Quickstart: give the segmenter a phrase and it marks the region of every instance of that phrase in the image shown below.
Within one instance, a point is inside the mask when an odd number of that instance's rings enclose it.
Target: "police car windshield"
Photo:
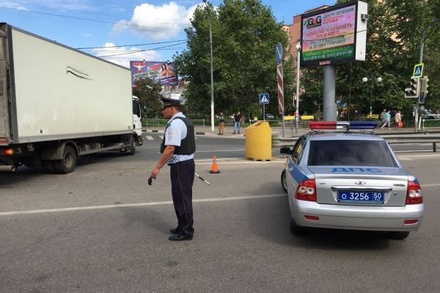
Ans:
[[[365,166],[388,167],[398,167],[397,163],[394,159],[385,141],[363,140],[320,140],[316,141],[310,141],[310,145],[308,163],[309,166]]]

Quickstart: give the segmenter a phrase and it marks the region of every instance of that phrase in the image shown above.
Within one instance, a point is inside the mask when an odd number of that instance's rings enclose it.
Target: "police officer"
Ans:
[[[181,112],[181,100],[162,97],[163,107],[161,111],[164,118],[170,119],[167,123],[160,151],[162,155],[155,167],[151,172],[150,178],[156,179],[162,167],[167,163],[170,167],[171,188],[174,207],[177,218],[177,227],[170,230],[171,235],[168,240],[177,241],[192,240],[194,232],[193,225],[192,189],[195,173],[194,154],[196,149],[194,131],[194,127],[190,120]]]

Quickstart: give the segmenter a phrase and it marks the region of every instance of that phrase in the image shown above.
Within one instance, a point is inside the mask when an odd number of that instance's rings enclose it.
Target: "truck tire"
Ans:
[[[70,146],[65,146],[63,153],[63,159],[61,160],[53,161],[53,166],[56,173],[61,174],[67,174],[73,172],[76,166],[77,157],[75,152],[73,148]]]
[[[134,155],[136,150],[136,144],[135,140],[133,136],[131,136],[130,139],[130,146],[125,148],[124,151],[127,155]]]

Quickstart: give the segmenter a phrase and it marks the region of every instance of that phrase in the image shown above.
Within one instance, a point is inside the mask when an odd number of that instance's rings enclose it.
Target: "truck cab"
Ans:
[[[132,97],[133,115],[133,129],[136,134],[137,134],[138,140],[138,145],[142,145],[143,143],[142,130],[142,119],[144,110],[139,98],[138,97],[133,95]]]

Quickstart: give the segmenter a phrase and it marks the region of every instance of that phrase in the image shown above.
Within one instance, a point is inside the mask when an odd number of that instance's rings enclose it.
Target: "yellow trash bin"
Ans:
[[[262,121],[257,121],[245,129],[245,136],[246,140],[245,145],[245,157],[249,159],[261,161],[270,161],[272,158],[272,132],[268,122]]]

